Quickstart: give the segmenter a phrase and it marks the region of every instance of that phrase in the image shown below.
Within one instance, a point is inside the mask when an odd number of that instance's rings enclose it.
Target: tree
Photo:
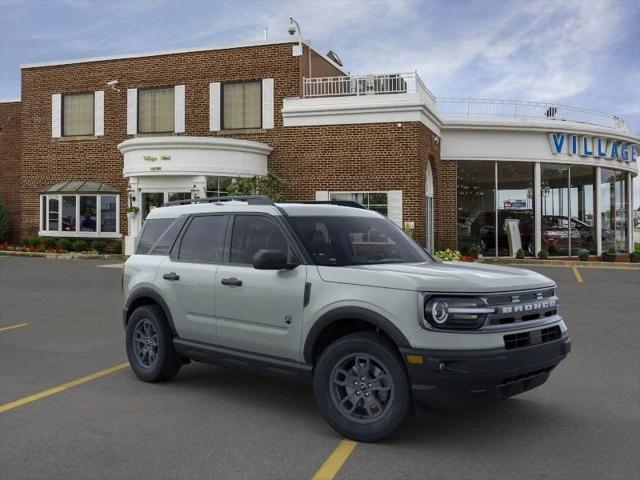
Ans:
[[[286,182],[270,172],[263,176],[259,176],[240,178],[230,185],[228,190],[230,196],[253,195],[266,195],[275,202],[285,201],[285,197],[283,193],[287,186]]]
[[[3,241],[8,241],[9,237],[9,223],[8,216],[4,208],[4,205],[1,194],[0,197],[0,243],[5,242]]]

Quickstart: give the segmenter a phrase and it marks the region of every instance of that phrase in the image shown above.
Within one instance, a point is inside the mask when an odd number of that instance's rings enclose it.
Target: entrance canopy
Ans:
[[[111,186],[103,182],[93,181],[72,180],[70,181],[64,181],[56,183],[41,191],[42,194],[92,194],[103,193],[105,194],[110,193],[115,194],[119,193],[119,189]]]

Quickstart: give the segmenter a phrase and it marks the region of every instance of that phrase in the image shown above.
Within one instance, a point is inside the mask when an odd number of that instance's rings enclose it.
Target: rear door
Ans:
[[[256,270],[252,264],[253,257],[259,249],[275,249],[287,252],[290,260],[300,261],[289,236],[278,221],[269,215],[249,214],[236,214],[233,218],[228,244],[227,261],[218,268],[215,281],[216,311],[219,344],[225,347],[288,359],[299,360],[307,266],[302,264],[291,270]]]
[[[193,215],[188,221],[181,236],[173,247],[171,254],[159,267],[156,282],[172,312],[175,327],[180,337],[213,344],[217,342],[214,287],[217,270],[222,259],[226,229],[228,219],[228,215]]]

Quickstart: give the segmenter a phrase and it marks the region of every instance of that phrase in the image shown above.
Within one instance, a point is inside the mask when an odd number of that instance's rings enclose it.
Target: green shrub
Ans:
[[[88,245],[87,241],[80,239],[73,241],[72,246],[72,250],[75,252],[83,252],[87,250],[88,249]]]
[[[636,251],[630,254],[630,261],[633,263],[640,263],[640,252]]]
[[[584,261],[588,261],[590,254],[590,253],[588,250],[584,249],[580,249],[578,253],[578,256],[579,260]]]
[[[539,251],[537,256],[538,256],[539,259],[546,259],[549,257],[549,253],[547,250],[543,249]]]
[[[34,241],[36,239],[28,238],[29,237],[22,239],[21,242],[20,242],[23,247],[27,247],[31,246],[35,244]]]
[[[97,239],[98,240],[93,240],[91,243],[91,249],[97,251],[98,253],[102,253],[105,251],[106,245],[105,241]]]
[[[461,260],[461,256],[460,252],[456,250],[446,249],[447,250],[442,250],[435,252],[436,257],[437,256],[444,261],[459,261]]]
[[[616,251],[615,245],[609,245],[609,246],[606,253],[610,255],[616,255],[617,252]]]
[[[63,238],[59,240],[58,245],[61,249],[68,252],[72,251],[72,241],[66,238]]]
[[[47,248],[51,249],[55,249],[57,246],[57,242],[55,238],[49,237],[40,237],[35,240],[40,244],[43,245]]]
[[[469,248],[468,253],[469,255],[477,257],[480,253],[479,247],[473,246]]]
[[[114,240],[107,242],[106,247],[105,249],[106,253],[113,254],[121,254],[122,252],[122,242],[119,240]]]
[[[525,253],[524,249],[520,248],[516,253],[516,258],[519,259],[524,259],[525,257]]]

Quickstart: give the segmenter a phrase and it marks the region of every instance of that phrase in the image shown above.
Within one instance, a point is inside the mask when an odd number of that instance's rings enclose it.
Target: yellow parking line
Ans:
[[[357,445],[357,442],[350,440],[343,440],[327,459],[313,477],[312,480],[332,480],[349,457]]]
[[[576,266],[573,266],[571,267],[577,282],[579,283],[583,283],[583,279],[581,275]]]
[[[130,365],[126,362],[114,366],[77,379],[63,384],[8,403],[0,405],[0,413],[8,411],[22,406],[35,401],[61,392],[68,389],[97,379],[127,368]]]
[[[19,323],[21,324],[17,324],[4,327],[0,327],[0,332],[1,332],[18,328],[24,327],[28,325],[27,323]]]

